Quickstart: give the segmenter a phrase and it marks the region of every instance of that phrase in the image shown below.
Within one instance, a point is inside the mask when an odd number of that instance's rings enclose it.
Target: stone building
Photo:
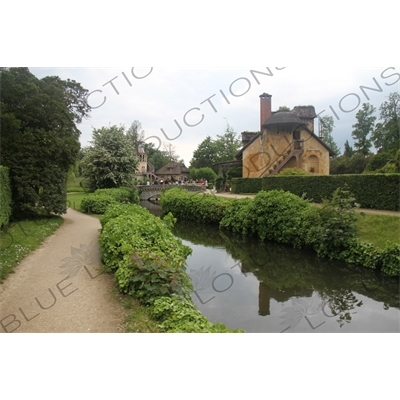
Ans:
[[[314,121],[317,117],[314,106],[299,106],[290,111],[282,111],[272,112],[272,96],[265,93],[260,96],[260,117],[261,133],[242,132],[243,149],[237,154],[236,159],[242,163],[244,178],[257,178],[277,174],[287,168],[295,168],[302,169],[307,172],[319,175],[329,175],[330,163],[330,158],[334,153],[314,132]]]
[[[185,181],[189,180],[190,174],[190,170],[182,163],[170,162],[164,166],[155,173],[157,177],[164,180]]]
[[[136,179],[139,180],[147,180],[151,182],[153,182],[154,181],[156,177],[154,173],[154,166],[149,162],[148,161],[148,154],[147,154],[143,145],[139,145],[138,147],[137,154],[136,154],[138,162],[138,166],[136,172]]]

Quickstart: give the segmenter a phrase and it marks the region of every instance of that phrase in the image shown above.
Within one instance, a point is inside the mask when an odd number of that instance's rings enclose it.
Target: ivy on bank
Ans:
[[[107,270],[115,275],[119,287],[122,292],[133,296],[139,300],[142,304],[149,307],[151,315],[157,320],[160,331],[165,332],[233,332],[221,324],[213,324],[204,317],[196,307],[191,298],[191,294],[193,290],[190,279],[186,272],[186,259],[193,251],[172,234],[171,230],[177,220],[170,213],[162,220],[154,216],[147,210],[138,205],[112,204],[108,209],[101,221],[102,227],[100,238],[100,244],[103,261]]]
[[[321,257],[339,260],[352,264],[380,270],[385,274],[392,276],[400,276],[400,245],[388,243],[384,249],[379,249],[371,244],[362,242],[358,239],[356,227],[355,200],[347,188],[338,188],[334,193],[331,200],[325,200],[321,207],[317,207],[312,205],[306,200],[288,192],[274,190],[266,192],[262,191],[253,200],[247,199],[229,201],[208,194],[194,195],[179,189],[173,189],[162,195],[161,202],[164,213],[172,212],[178,219],[209,223],[219,223],[220,228],[234,232],[245,237],[255,236],[261,239],[292,245],[296,248],[311,248]],[[211,211],[208,219],[206,209]],[[217,215],[222,217],[218,220]]]

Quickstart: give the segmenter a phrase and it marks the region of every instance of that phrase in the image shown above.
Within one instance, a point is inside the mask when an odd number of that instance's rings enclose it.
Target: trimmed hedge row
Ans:
[[[221,333],[228,332],[233,332],[221,324],[214,324],[201,314],[191,299],[191,293],[193,289],[190,279],[186,272],[186,258],[191,254],[192,250],[183,244],[181,240],[174,237],[171,230],[176,221],[171,214],[161,220],[139,205],[119,204],[113,204],[107,211],[101,221],[102,227],[100,238],[100,244],[103,260],[106,270],[114,273],[119,287],[122,292],[133,296],[139,300],[142,305],[150,307],[150,314],[157,320],[157,325],[161,332],[194,332],[198,333],[215,332]]]
[[[9,174],[9,168],[2,166],[0,166],[0,230],[7,225],[11,216],[11,209],[12,199],[10,183]]]
[[[232,192],[237,194],[241,193],[250,194],[255,194],[261,191],[262,189],[262,179],[260,178],[236,178],[232,179],[231,184]]]
[[[95,214],[104,214],[109,206],[115,203],[139,204],[139,194],[137,188],[115,188],[113,189],[98,189],[93,193],[85,195],[82,200],[80,207],[80,211],[84,213]]]
[[[307,199],[316,203],[322,203],[324,199],[330,198],[336,189],[343,187],[347,184],[350,190],[354,195],[361,208],[385,210],[396,211],[400,211],[400,192],[399,188],[400,180],[400,174],[375,174],[371,175],[342,175],[320,176],[275,176],[256,179],[232,179],[232,191],[235,193],[257,193],[262,190],[266,191],[275,190],[281,190],[288,191],[300,197],[306,195]],[[261,190],[254,190],[260,187],[261,185]]]

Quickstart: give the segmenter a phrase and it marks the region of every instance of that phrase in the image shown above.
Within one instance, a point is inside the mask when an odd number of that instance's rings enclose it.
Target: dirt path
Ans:
[[[121,302],[117,300],[113,276],[99,273],[101,267],[100,254],[98,242],[100,223],[98,219],[84,215],[69,208],[63,225],[36,250],[27,256],[0,287],[0,333],[23,332],[50,332],[77,333],[92,332],[113,333],[122,331],[122,325],[125,314]]]

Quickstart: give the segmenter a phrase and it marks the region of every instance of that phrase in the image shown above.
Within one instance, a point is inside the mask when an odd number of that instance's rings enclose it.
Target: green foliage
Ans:
[[[217,176],[213,169],[209,167],[204,167],[202,168],[191,168],[190,171],[190,178],[194,180],[201,179],[206,180],[209,182],[214,182],[214,181]]]
[[[11,201],[12,203],[9,175],[9,169],[6,167],[0,166],[0,230],[8,224],[11,214]]]
[[[236,199],[232,201],[230,205],[227,208],[221,221],[219,225],[221,229],[229,230],[244,237],[252,235],[252,228],[253,217],[251,213],[252,209],[253,200],[246,198],[241,200]]]
[[[388,100],[381,105],[380,110],[380,121],[377,125],[375,130],[373,133],[371,138],[374,144],[375,148],[382,152],[390,152],[394,154],[398,150],[400,149],[400,94],[396,92],[390,94]]]
[[[65,81],[57,77],[46,77],[39,80],[26,68],[11,68],[0,72],[1,111],[0,116],[1,146],[2,165],[9,167],[12,193],[13,218],[17,219],[32,214],[42,215],[50,213],[61,214],[66,212],[66,194],[67,174],[70,168],[76,161],[80,149],[78,124],[89,115],[90,108],[87,103],[87,92],[79,83],[69,80]]]
[[[0,282],[12,272],[14,267],[18,265],[26,256],[39,247],[41,243],[57,229],[61,226],[64,221],[62,217],[53,216],[49,218],[37,218],[30,220],[22,220],[17,223],[10,223],[4,231],[0,232]]]
[[[191,167],[196,168],[211,167],[216,173],[219,169],[213,164],[220,162],[230,161],[234,160],[236,155],[242,146],[242,142],[238,135],[229,124],[227,124],[224,135],[217,135],[217,139],[214,140],[209,136],[202,142],[194,152],[191,162]]]
[[[143,303],[148,304],[152,303],[157,296],[170,295],[174,293],[189,297],[191,287],[190,280],[185,271],[185,265],[186,257],[191,253],[191,249],[183,245],[181,241],[173,236],[168,226],[144,209],[137,205],[128,205],[124,207],[118,206],[109,209],[102,221],[102,230],[100,240],[103,260],[107,269],[114,272],[119,286],[122,292],[133,295]],[[117,212],[119,216],[112,218]]]
[[[383,272],[388,275],[393,276],[400,276],[400,244],[394,244],[388,243],[381,255],[382,263],[381,267]]]
[[[350,159],[354,154],[354,150],[352,146],[351,147],[348,140],[346,140],[344,147],[344,151],[343,156]]]
[[[93,134],[93,145],[85,150],[83,159],[81,161],[82,174],[86,179],[86,185],[92,191],[97,189],[116,188],[123,186],[128,186],[132,184],[135,176],[135,172],[138,164],[134,147],[130,138],[126,136],[124,126],[119,127],[115,126],[103,127],[100,129],[94,129]]]
[[[158,320],[158,327],[161,332],[231,332],[223,324],[212,324],[205,318],[195,306],[191,299],[191,293],[193,289],[190,278],[186,273],[186,258],[190,255],[192,250],[175,237],[170,230],[177,220],[170,213],[162,220],[152,215],[145,209],[137,205],[129,205],[115,204],[108,209],[102,220],[102,229],[100,237],[100,245],[104,264],[107,270],[114,273],[119,287],[122,292],[133,296],[143,304],[151,307],[152,317]]]
[[[372,143],[369,137],[374,128],[376,117],[373,115],[376,110],[373,106],[368,103],[364,103],[362,107],[356,115],[357,123],[353,127],[354,129],[352,133],[352,136],[354,140],[354,148],[356,152],[359,152],[365,156],[369,154],[372,146]]]
[[[295,168],[285,168],[287,169],[283,169],[279,174],[281,176],[290,176],[307,175],[311,175],[305,171],[306,170]]]
[[[368,175],[343,175],[321,176],[271,176],[260,179],[232,179],[232,186],[234,193],[258,193],[259,182],[262,182],[262,190],[266,191],[275,190],[282,190],[290,192],[300,197],[306,195],[308,200],[318,203],[322,203],[326,198],[330,198],[336,189],[347,184],[350,190],[354,195],[361,208],[396,211],[400,210],[400,194],[398,189],[400,176],[399,174],[390,174]]]
[[[332,133],[335,127],[334,120],[332,116],[325,116],[319,119],[321,126],[321,128],[322,140],[332,149],[335,154],[333,157],[336,157],[340,155],[340,150],[335,141],[334,140]]]
[[[93,214],[104,214],[110,205],[116,203],[124,203],[139,204],[139,196],[138,192],[136,188],[116,188],[114,189],[97,189],[94,193],[88,194],[84,196],[81,202],[80,207],[81,212]]]
[[[236,193],[237,194],[242,193],[251,194],[255,194],[261,191],[262,189],[262,179],[260,178],[236,178],[231,180],[232,193]]]
[[[215,179],[215,187],[218,192],[220,192],[221,191],[224,184],[224,177],[222,175],[218,175]]]
[[[170,297],[160,297],[154,301],[154,305],[151,309],[151,313],[152,317],[159,321],[158,326],[161,332],[176,333],[244,333],[244,330],[231,330],[227,328],[222,324],[213,324],[205,317],[201,313],[192,302],[174,295]]]
[[[223,216],[226,208],[229,203],[229,200],[218,197],[208,194],[194,193],[188,192],[179,188],[174,188],[164,192],[161,197],[161,203],[164,213],[168,213],[170,212],[179,220],[193,221],[196,222],[212,224],[218,224]]]
[[[221,228],[228,229],[246,236],[250,234],[258,237],[262,240],[269,240],[281,243],[289,243],[300,248],[303,244],[298,231],[301,230],[304,222],[304,213],[310,207],[308,202],[288,192],[280,191],[273,191],[267,192],[262,191],[251,201],[245,200],[235,201],[228,207],[220,224]]]
[[[354,209],[357,205],[354,198],[346,187],[344,188],[339,188],[335,191],[331,200],[325,200],[322,207],[317,207],[311,208],[307,216],[306,229],[306,243],[312,247],[319,256],[325,257],[336,258],[341,251],[347,248],[352,239],[356,239],[357,235],[356,227],[357,217]]]
[[[312,248],[319,256],[343,261],[349,264],[359,265],[369,268],[382,270],[384,274],[399,275],[398,256],[399,244],[392,244],[386,249],[359,240],[357,229],[357,216],[354,209],[358,205],[348,187],[345,185],[335,190],[330,200],[324,200],[322,206],[313,206],[307,201],[291,193],[280,190],[262,191],[253,199],[234,200],[222,205],[221,209],[210,218],[206,217],[208,211],[212,210],[208,197],[203,196],[191,196],[181,190],[172,190],[165,193],[162,198],[164,211],[176,211],[179,220],[201,222],[217,222],[219,217],[221,230],[228,230],[244,237],[256,236],[263,241],[267,240],[291,245],[298,248]],[[204,210],[198,202],[203,200],[205,205]],[[200,219],[198,210],[202,210]],[[192,200],[197,197],[196,201]]]

